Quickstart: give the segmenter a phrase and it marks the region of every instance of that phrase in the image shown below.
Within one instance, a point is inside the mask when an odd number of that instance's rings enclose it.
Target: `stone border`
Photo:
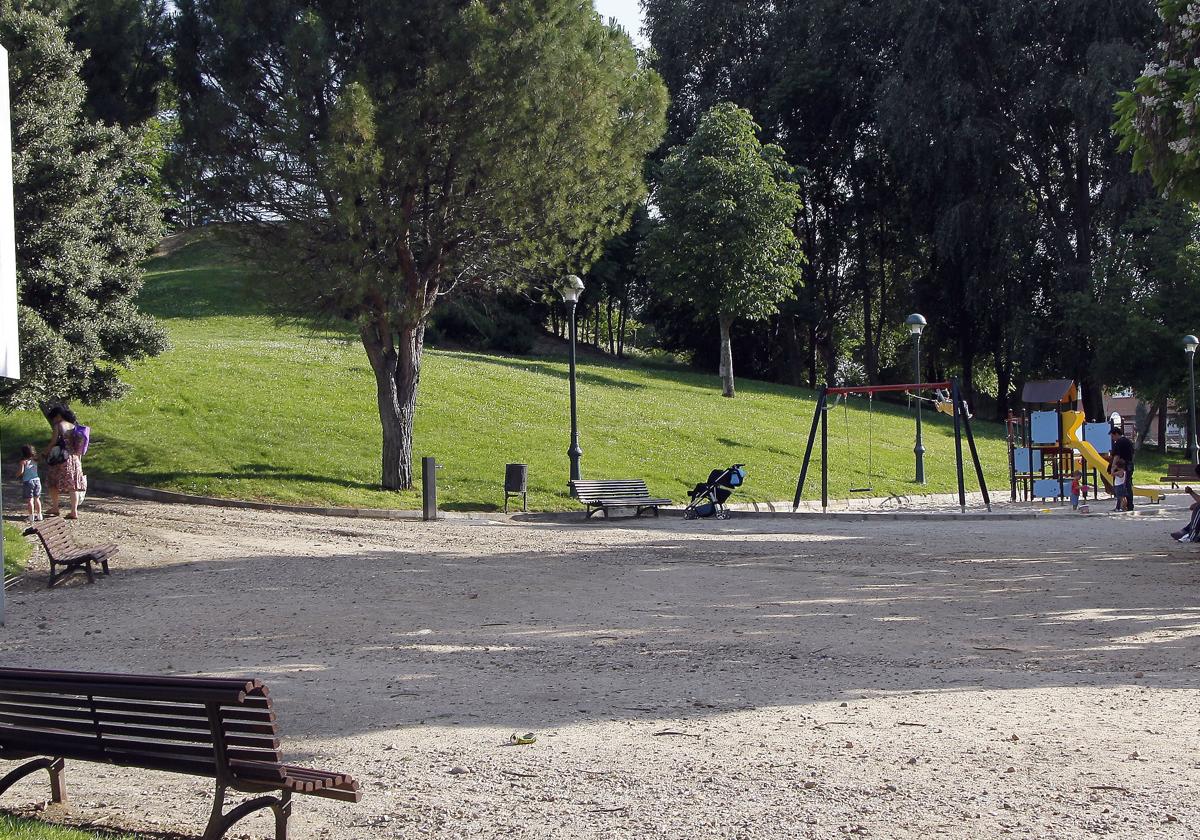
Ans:
[[[312,506],[218,498],[152,488],[97,477],[89,479],[89,491],[115,496],[171,504],[179,504],[391,521],[423,521],[423,511],[408,510]],[[959,521],[1027,521],[1069,514],[1068,509],[1051,512],[999,510],[995,511],[969,510],[965,513],[942,510],[919,511],[845,510],[838,511],[802,510],[792,512],[789,503],[753,503],[731,506],[734,519],[781,519],[859,522],[883,521],[928,522]],[[629,524],[653,521],[654,517],[607,519],[600,518],[584,519],[581,511],[513,512],[467,512],[438,510],[439,519],[572,524],[595,526]],[[1157,506],[1152,510],[1135,509],[1133,516],[1162,516],[1164,508]],[[672,519],[682,519],[682,506],[661,509]],[[1105,516],[1109,511],[1098,511],[1090,516]]]
[[[141,500],[172,504],[183,504],[253,510],[310,514],[339,517],[390,520],[423,520],[422,511],[409,510],[308,506],[209,497],[134,485],[102,478],[89,477],[88,491]],[[472,514],[438,511],[439,518],[475,518]]]

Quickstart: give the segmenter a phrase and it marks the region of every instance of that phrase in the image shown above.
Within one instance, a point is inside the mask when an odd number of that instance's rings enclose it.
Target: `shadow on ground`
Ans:
[[[1052,686],[1136,684],[1135,672],[1158,672],[1157,685],[1192,685],[1177,661],[1196,655],[1200,610],[1191,594],[1200,578],[1193,553],[1180,547],[1134,555],[1086,543],[1038,551],[1035,556],[1002,556],[1006,524],[983,524],[986,539],[955,547],[953,527],[931,537],[919,526],[884,528],[821,526],[818,533],[764,537],[751,519],[679,535],[668,521],[642,523],[644,538],[620,546],[570,545],[578,526],[539,527],[562,537],[563,548],[547,550],[426,550],[409,538],[379,549],[377,526],[313,519],[312,533],[345,548],[312,556],[258,555],[122,569],[91,588],[78,579],[47,593],[37,573],[21,586],[17,614],[38,617],[11,629],[6,660],[21,665],[182,673],[243,673],[264,678],[277,698],[285,732],[303,755],[302,739],[437,724],[545,729],[588,720],[701,717],[733,710],[803,704],[894,693],[1016,690]],[[130,609],[143,620],[115,628],[107,617]]]

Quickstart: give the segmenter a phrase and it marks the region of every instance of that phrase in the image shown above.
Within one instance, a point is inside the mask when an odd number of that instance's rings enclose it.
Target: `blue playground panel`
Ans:
[[[1082,428],[1082,439],[1091,444],[1099,454],[1108,454],[1111,450],[1110,425],[1106,423],[1086,423]]]
[[[1064,498],[1070,496],[1070,482],[1060,482],[1053,479],[1034,480],[1032,494],[1034,498]]]
[[[1059,440],[1059,416],[1057,412],[1049,411],[1040,411],[1031,413],[1031,442],[1035,444],[1057,444]]]
[[[1042,452],[1039,450],[1034,450],[1027,448],[1017,448],[1013,449],[1014,468],[1017,473],[1033,473],[1040,472],[1042,467]]]

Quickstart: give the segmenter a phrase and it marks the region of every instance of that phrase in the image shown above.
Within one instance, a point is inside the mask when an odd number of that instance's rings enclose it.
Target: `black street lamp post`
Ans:
[[[571,442],[568,451],[570,462],[570,480],[575,481],[581,479],[580,462],[582,451],[579,442],[577,415],[576,376],[576,309],[578,301],[584,289],[583,281],[577,275],[568,275],[560,291],[569,309],[569,377]]]
[[[1200,339],[1193,335],[1186,335],[1183,340],[1184,349],[1189,359],[1189,400],[1188,441],[1189,456],[1193,465],[1200,464],[1200,450],[1197,443],[1197,429],[1196,400],[1194,363],[1196,351],[1200,344]]]
[[[923,485],[927,482],[925,478],[924,459],[925,449],[923,445],[922,428],[922,396],[920,392],[921,379],[920,343],[922,332],[928,322],[922,315],[914,313],[905,320],[914,339],[915,350],[914,354],[917,391],[916,408],[916,434],[914,450],[915,460],[915,482]]]

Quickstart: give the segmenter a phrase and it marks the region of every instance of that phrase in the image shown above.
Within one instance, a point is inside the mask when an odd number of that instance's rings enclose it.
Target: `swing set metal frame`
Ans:
[[[829,506],[828,483],[828,415],[830,407],[830,398],[855,394],[873,395],[877,393],[936,390],[950,391],[954,412],[955,449],[958,499],[961,512],[966,513],[966,496],[963,451],[963,438],[965,434],[982,497],[987,510],[991,512],[992,508],[989,494],[971,427],[969,414],[957,378],[948,381],[927,383],[836,387],[823,386],[819,393],[793,503],[793,512],[798,509],[803,493],[819,428],[821,445],[821,494],[822,512],[826,512]]]

